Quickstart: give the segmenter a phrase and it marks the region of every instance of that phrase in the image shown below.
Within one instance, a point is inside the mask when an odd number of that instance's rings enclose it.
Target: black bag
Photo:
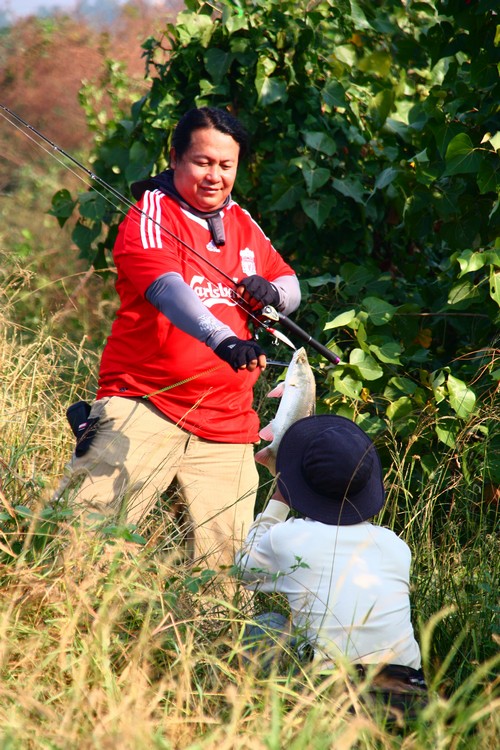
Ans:
[[[84,401],[80,401],[71,405],[66,412],[66,416],[76,440],[75,456],[79,457],[83,456],[89,449],[92,442],[96,434],[99,418],[89,418],[91,409],[91,405]]]

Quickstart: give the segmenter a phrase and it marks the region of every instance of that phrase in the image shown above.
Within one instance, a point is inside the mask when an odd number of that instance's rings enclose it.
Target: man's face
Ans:
[[[210,211],[218,209],[232,190],[236,178],[240,145],[229,135],[212,128],[202,128],[192,132],[190,146],[181,158],[176,157],[175,149],[171,149],[170,158],[171,167],[174,171],[174,185],[184,200],[200,211]]]

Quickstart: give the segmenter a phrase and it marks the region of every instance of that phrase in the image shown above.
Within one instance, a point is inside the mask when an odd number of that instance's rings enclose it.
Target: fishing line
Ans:
[[[94,181],[131,209],[139,216],[143,216],[162,230],[172,239],[191,252],[200,260],[204,262],[225,280],[230,282],[231,286],[225,286],[234,296],[235,302],[242,309],[259,325],[274,333],[273,329],[263,324],[261,320],[248,309],[243,297],[237,293],[233,287],[235,280],[227,274],[215,264],[182,239],[169,229],[137,207],[137,205],[89,169],[70,154],[60,147],[18,115],[4,105],[0,104],[0,108],[23,125],[23,129],[4,114],[0,113],[5,120],[46,153],[51,156],[78,179],[89,188],[93,190],[117,210],[125,216],[129,213],[124,211],[109,198],[90,184],[79,174],[37,140],[27,133],[23,133],[25,129],[29,130],[54,150],[69,160]]]
[[[215,283],[222,283],[230,293],[235,303],[257,326],[265,329],[273,336],[282,340],[290,346],[285,337],[273,328],[265,323],[249,309],[243,297],[237,293],[234,287],[235,281],[214,263],[204,256],[169,229],[137,207],[137,205],[89,169],[70,154],[60,147],[18,115],[4,105],[0,104],[0,109],[23,125],[23,129],[0,111],[0,115],[12,126],[54,159],[90,189],[94,191],[110,204],[117,211],[127,217],[128,213],[115,204],[110,198],[98,190],[94,185],[90,184],[79,174],[56,155],[28,133],[24,133],[25,129],[29,130],[45,143],[50,145],[52,149],[68,159],[95,182],[106,190],[118,200],[133,210],[138,217],[143,216],[162,230],[170,238],[189,251],[206,264],[222,278],[230,282],[231,286],[225,285],[220,278],[208,279]],[[187,257],[186,262],[192,269],[197,270]]]
[[[5,120],[26,138],[32,142],[37,147],[43,151],[68,171],[85,186],[96,193],[119,213],[126,217],[128,212],[117,204],[113,202],[109,196],[97,189],[95,185],[90,184],[85,178],[74,169],[46,147],[43,143],[35,139],[30,133],[26,133],[24,128],[22,128],[14,122],[9,119],[0,111],[0,115]],[[68,155],[68,158],[75,162],[86,174],[92,176],[93,174],[78,162]],[[235,302],[242,310],[244,307],[236,298],[237,294],[235,290],[231,289],[227,286],[224,287],[235,294]],[[185,257],[186,264],[193,270],[197,270],[195,266],[189,258]],[[54,148],[62,154],[65,152],[54,144]],[[38,135],[38,132],[28,124],[26,126]],[[159,225],[163,229],[162,225],[153,219],[151,219],[151,222]],[[44,141],[51,143],[47,138],[40,134]],[[0,108],[10,112],[6,107],[0,104]],[[130,217],[138,224],[139,220],[135,217]],[[121,199],[126,202],[128,201],[124,195]],[[220,280],[210,279],[215,282],[222,283]],[[138,214],[145,213],[137,209]],[[135,204],[130,205],[135,208]]]
[[[203,375],[209,374],[218,370],[225,366],[222,362],[221,364],[205,370],[201,372],[184,379],[142,396],[142,399],[148,400],[153,397],[161,393],[163,393],[174,388],[185,384],[194,380]]]
[[[211,279],[207,276],[208,281],[219,284],[228,291],[235,305],[239,307],[257,328],[261,327],[278,340],[295,350],[296,348],[292,341],[280,331],[276,330],[270,323],[280,323],[291,332],[318,351],[329,361],[335,365],[340,363],[340,359],[329,349],[314,339],[310,335],[282,313],[269,306],[265,306],[257,316],[250,310],[243,296],[238,293],[235,288],[236,281],[215,264],[165,226],[141,209],[133,202],[34,127],[21,117],[4,105],[0,104],[0,109],[7,113],[9,117],[0,112],[2,116],[10,124],[29,138],[32,142],[54,158],[85,184],[89,189],[94,191],[110,204],[116,210],[132,219],[134,214],[139,217],[144,216],[148,222],[157,226],[167,237],[176,242],[179,246],[183,247],[218,274],[216,279]],[[21,124],[23,128],[30,131],[86,174],[93,181],[110,193],[115,199],[129,207],[130,212],[125,212],[92,184],[88,183],[85,179],[57,157],[34,138],[27,135],[11,118]],[[196,270],[194,265],[186,255],[185,260],[187,265]],[[221,278],[230,282],[230,286],[225,285]]]

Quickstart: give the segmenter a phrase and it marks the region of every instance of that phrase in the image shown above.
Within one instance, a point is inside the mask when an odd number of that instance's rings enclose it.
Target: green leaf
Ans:
[[[229,33],[232,34],[243,29],[248,29],[248,19],[244,15],[240,15],[232,14],[234,15],[229,15],[225,21],[225,25]]]
[[[461,282],[453,286],[450,290],[448,296],[448,305],[465,309],[475,302],[480,296],[477,287],[470,281],[465,279]]]
[[[350,309],[338,315],[334,319],[330,321],[325,324],[323,330],[328,330],[349,325],[356,317],[356,313],[355,309]]]
[[[386,412],[387,417],[392,421],[396,421],[405,418],[412,413],[414,407],[410,398],[403,396],[393,402],[387,407]]]
[[[365,413],[361,413],[355,420],[356,424],[362,428],[373,440],[386,429],[386,424],[384,420],[378,417],[372,417]],[[339,409],[339,415],[341,416]],[[349,417],[353,419],[353,416]]]
[[[353,293],[357,295],[361,289],[361,288],[366,286],[373,281],[373,268],[356,265],[352,263],[344,263],[340,269],[341,276],[345,279],[346,284],[353,289]]]
[[[452,256],[452,260],[456,260],[460,267],[460,272],[458,277],[460,278],[468,273],[474,273],[485,266],[485,265],[490,263],[490,259],[487,253],[474,252],[470,250],[464,250],[462,253]]]
[[[350,16],[353,22],[356,29],[370,29],[372,28],[359,4],[354,0],[349,0],[351,11]]]
[[[498,169],[491,163],[490,159],[484,158],[480,164],[477,176],[477,183],[481,193],[482,194],[496,191],[498,182]]]
[[[346,107],[347,101],[345,91],[342,85],[337,81],[331,81],[330,79],[324,87],[321,92],[323,100],[329,107]]]
[[[348,177],[342,180],[335,178],[332,181],[332,187],[345,196],[351,198],[358,203],[363,204],[365,203],[364,196],[365,196],[365,192],[360,181],[355,178],[348,178]]]
[[[444,158],[446,153],[447,148],[452,139],[463,131],[463,126],[456,122],[449,122],[441,123],[443,122],[435,123],[431,122],[429,125],[429,130],[434,136],[440,157]]]
[[[75,226],[71,235],[73,241],[81,251],[81,257],[92,259],[93,254],[91,250],[93,241],[99,236],[101,229],[101,223],[99,222],[88,226],[79,221]]]
[[[401,353],[401,346],[396,342],[389,342],[379,346],[372,344],[369,347],[370,351],[375,354],[381,362],[400,365],[401,363],[399,356]]]
[[[33,511],[29,508],[23,505],[17,505],[13,508],[20,517],[28,518],[32,518],[33,516]]]
[[[383,127],[383,131],[387,133],[394,134],[398,135],[402,140],[410,140],[411,136],[411,132],[409,127],[406,123],[402,122],[398,119],[395,119],[388,117],[385,122]]]
[[[386,78],[390,73],[393,60],[390,54],[382,50],[374,50],[361,59],[359,63],[359,69],[365,72],[376,75],[382,78]]]
[[[429,163],[429,158],[427,150],[427,148],[424,149],[412,157],[409,161],[410,162],[414,161],[420,164],[425,164]]]
[[[473,391],[461,380],[449,374],[447,382],[450,404],[458,417],[466,418],[472,414],[475,408],[476,401],[476,397]]]
[[[442,370],[438,370],[430,375],[430,384],[433,391],[437,405],[446,399],[446,378],[445,374]]]
[[[392,89],[384,89],[375,96],[370,99],[368,107],[368,113],[376,130],[382,128],[393,107],[394,101],[394,93]]]
[[[390,379],[384,391],[384,396],[389,399],[393,400],[401,394],[406,395],[413,395],[417,388],[416,383],[408,378],[397,376]]]
[[[438,438],[442,443],[451,448],[456,448],[456,442],[457,430],[450,422],[450,426],[444,427],[436,424],[436,434]]]
[[[286,84],[283,80],[276,78],[265,78],[262,84],[259,95],[259,102],[264,107],[279,101],[285,103],[288,97]]]
[[[365,297],[362,302],[364,308],[367,312],[370,319],[375,326],[383,325],[389,322],[397,311],[397,308],[381,299],[377,297]]]
[[[305,198],[300,201],[305,214],[312,220],[318,229],[322,226],[330,214],[332,209],[336,203],[335,197],[330,195],[316,199],[310,198]]]
[[[358,399],[363,387],[362,382],[358,379],[347,373],[344,373],[338,366],[334,371],[334,387],[337,392],[346,396],[351,399]]]
[[[496,151],[500,150],[500,131],[497,131],[493,137],[489,133],[483,138],[483,142],[489,142],[494,150]],[[496,28],[500,29],[500,25]]]
[[[233,54],[220,49],[216,47],[212,47],[208,49],[204,59],[207,71],[216,85],[220,84],[226,75],[234,58]]]
[[[312,195],[316,190],[320,188],[329,180],[331,173],[329,169],[315,167],[311,168],[305,167],[302,170],[308,193]]]
[[[271,210],[278,211],[287,210],[296,206],[303,196],[304,192],[302,186],[296,185],[290,185],[282,194],[271,206]]]
[[[214,25],[211,18],[207,15],[203,14],[198,14],[189,11],[185,12],[181,12],[177,15],[176,22],[176,31],[182,44],[187,45],[192,44],[194,40],[198,40],[203,47],[207,47],[211,37]]]
[[[500,271],[495,271],[492,267],[490,270],[489,286],[491,298],[500,306]]]
[[[369,381],[376,380],[383,375],[383,370],[373,357],[361,349],[355,348],[350,352],[349,361],[350,365],[356,368],[362,378]]]
[[[70,193],[67,189],[62,189],[56,192],[52,198],[52,209],[47,212],[56,217],[60,226],[63,227],[68,218],[72,215],[74,208],[76,204],[76,200],[73,200]]]
[[[337,146],[335,142],[330,136],[323,132],[319,131],[307,131],[302,134],[306,144],[312,149],[331,156],[337,152]]]
[[[145,178],[151,173],[154,162],[149,155],[149,150],[146,145],[136,140],[130,148],[128,162],[125,171],[125,176],[129,184],[137,180]]]
[[[100,221],[105,214],[109,206],[108,202],[103,195],[94,191],[80,195],[80,204],[79,208],[81,216],[92,221]]]
[[[383,189],[392,182],[401,171],[392,167],[389,167],[382,171],[375,181],[373,192],[378,189]]]
[[[340,44],[334,46],[332,56],[333,60],[337,60],[345,65],[350,68],[356,66],[357,61],[357,57],[355,47],[351,44]]]
[[[301,282],[304,281],[308,286],[312,288],[316,288],[324,285],[329,283],[333,283],[337,288],[342,281],[342,279],[339,275],[333,276],[329,273],[301,280]]]
[[[466,133],[460,133],[453,138],[448,145],[445,156],[446,166],[444,176],[449,176],[457,174],[473,173],[478,171],[482,158],[480,153],[476,151],[470,138]]]

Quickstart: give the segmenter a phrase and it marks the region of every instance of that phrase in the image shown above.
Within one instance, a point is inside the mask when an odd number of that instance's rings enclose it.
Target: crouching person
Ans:
[[[277,489],[264,511],[257,516],[236,559],[240,574],[250,589],[266,592],[279,592],[288,598],[291,615],[290,636],[286,635],[285,617],[268,612],[256,618],[257,624],[247,630],[248,639],[281,627],[289,645],[300,633],[310,649],[302,647],[302,653],[309,654],[320,670],[334,667],[336,661],[348,659],[359,673],[377,674],[372,683],[396,708],[410,707],[415,696],[425,703],[426,687],[422,671],[420,650],[415,638],[410,616],[409,579],[411,555],[408,545],[391,530],[369,522],[382,508],[385,498],[381,462],[375,447],[363,430],[346,418],[330,415],[317,415],[298,420],[285,433],[277,453]],[[289,517],[290,508],[301,517]]]

